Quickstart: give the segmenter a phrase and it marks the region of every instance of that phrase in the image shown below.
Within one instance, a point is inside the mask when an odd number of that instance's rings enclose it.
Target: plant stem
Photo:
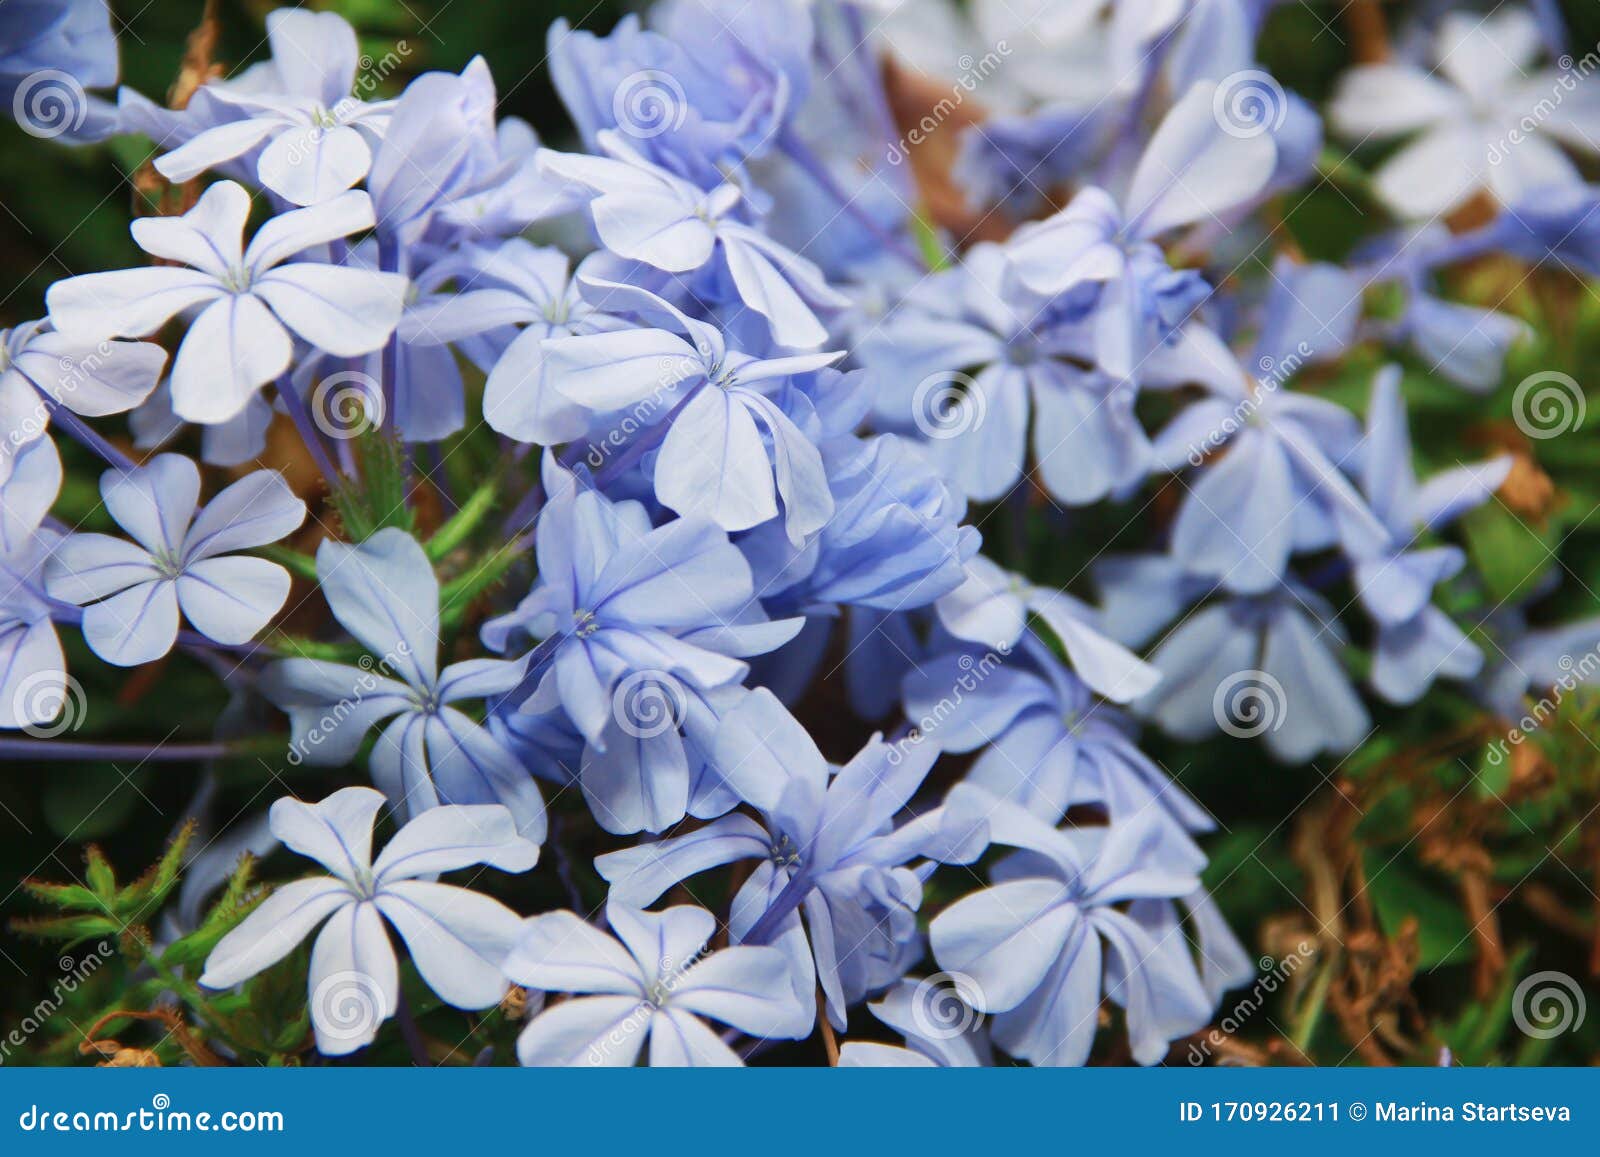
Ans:
[[[76,413],[45,395],[40,394],[50,411],[51,419],[78,441],[94,452],[111,466],[125,473],[132,471],[138,466],[136,462],[84,422]]]
[[[785,132],[780,139],[780,147],[822,190],[839,203],[843,212],[859,224],[888,251],[900,257],[920,270],[926,268],[922,255],[917,248],[901,237],[888,231],[859,206],[853,197],[847,194],[824,164],[805,143],[791,133]]]
[[[477,528],[488,513],[493,509],[498,497],[498,485],[493,479],[482,485],[470,495],[453,516],[440,526],[426,544],[426,550],[430,561],[437,561],[449,554],[463,543]]]
[[[69,761],[106,761],[173,762],[217,759],[249,754],[260,745],[254,741],[207,742],[151,744],[145,743],[103,743],[63,739],[32,739],[0,737],[0,757],[37,760],[46,762]],[[274,748],[282,745],[282,739],[272,738]]]
[[[285,374],[278,379],[277,392],[305,444],[330,488],[340,476],[340,472],[329,454],[320,432],[301,398]]]

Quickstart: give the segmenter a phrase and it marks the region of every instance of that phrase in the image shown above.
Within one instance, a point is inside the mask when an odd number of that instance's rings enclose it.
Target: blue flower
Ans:
[[[380,1025],[400,1008],[399,970],[385,920],[400,934],[422,979],[446,1004],[476,1010],[495,1005],[506,991],[503,963],[519,929],[518,916],[497,900],[462,887],[435,882],[439,873],[483,864],[518,873],[534,867],[539,849],[520,835],[505,808],[496,806],[441,806],[408,822],[373,861],[371,827],[385,799],[373,789],[349,786],[312,805],[286,797],[271,806],[271,832],[295,853],[317,860],[332,873],[282,884],[212,948],[199,983],[212,989],[230,988],[278,962],[322,924],[311,953],[306,993],[319,1052],[343,1056],[371,1043]]]
[[[702,519],[686,518],[653,529],[638,502],[613,503],[564,470],[547,453],[543,475],[549,499],[535,531],[540,581],[514,611],[484,625],[483,638],[492,649],[506,652],[538,640],[529,677],[533,690],[515,701],[524,714],[563,711],[586,741],[580,781],[600,823],[611,831],[663,830],[695,807],[697,814],[720,814],[735,802],[706,780],[706,753],[720,717],[748,670],[739,657],[773,650],[793,636],[801,621],[769,621],[756,600],[748,564],[722,531]]]
[[[110,7],[102,0],[11,0],[0,8],[0,107],[14,115],[30,135],[79,142],[100,140],[122,129],[115,108],[83,90],[114,85],[118,77],[118,54]]]
[[[551,25],[547,38],[551,78],[589,151],[599,149],[599,132],[613,129],[633,142],[648,160],[706,190],[723,183],[729,173],[742,173],[746,160],[768,149],[795,104],[788,76],[754,53],[725,22],[706,36],[675,37],[660,30],[642,30],[637,16],[628,15],[604,38],[572,27],[563,19]],[[732,61],[717,60],[718,50],[729,51]],[[739,11],[723,14],[738,21]],[[761,15],[746,8],[752,21]]]
[[[68,700],[65,660],[52,617],[57,607],[46,595],[43,569],[58,536],[40,526],[62,485],[62,466],[54,445],[47,437],[30,443],[16,456],[10,474],[0,485],[0,729],[39,728],[51,724]]]
[[[965,583],[936,604],[941,624],[956,638],[1005,652],[1023,637],[1030,613],[1037,616],[1061,644],[1076,673],[1090,688],[1116,702],[1127,702],[1146,694],[1159,681],[1158,673],[1100,630],[1094,610],[1064,592],[1038,587],[1017,575],[1009,574],[984,556],[975,556],[967,562]]]
[[[1439,22],[1432,45],[1436,70],[1405,62],[1362,65],[1344,75],[1329,107],[1330,123],[1354,141],[1415,137],[1376,170],[1372,184],[1378,196],[1400,216],[1417,219],[1443,217],[1483,188],[1505,205],[1515,205],[1530,193],[1581,181],[1577,168],[1553,141],[1592,155],[1599,150],[1588,129],[1596,110],[1592,95],[1580,88],[1552,102],[1551,93],[1561,90],[1563,77],[1554,70],[1532,70],[1544,48],[1537,20],[1521,8],[1507,8],[1487,16],[1447,11]],[[1533,114],[1550,105],[1548,116]]]
[[[1487,393],[1500,384],[1507,355],[1513,344],[1529,335],[1529,327],[1520,320],[1500,312],[1445,301],[1419,289],[1410,297],[1400,330],[1413,349],[1428,362],[1431,369],[1477,393]]]
[[[913,422],[927,436],[926,451],[968,498],[988,502],[1006,495],[1023,475],[1031,408],[1033,449],[1039,475],[1049,491],[1065,503],[1084,504],[1140,480],[1148,468],[1149,443],[1133,412],[1134,387],[1067,360],[1078,350],[1059,310],[1017,286],[1001,247],[982,243],[968,252],[959,268],[935,275],[911,290],[881,327],[861,344],[860,359],[885,384],[875,407],[882,418],[901,427]]]
[[[0,485],[5,482],[19,453],[46,433],[51,406],[63,406],[77,414],[94,417],[124,412],[143,403],[155,388],[166,360],[165,351],[153,343],[116,341],[98,343],[76,340],[52,331],[47,322],[35,321],[0,331]]]
[[[709,267],[729,280],[735,298],[768,322],[774,342],[795,349],[810,349],[822,344],[828,334],[813,310],[843,308],[849,301],[829,286],[815,266],[733,215],[743,196],[738,186],[726,182],[707,192],[641,157],[613,130],[602,130],[597,137],[605,157],[541,151],[541,171],[593,194],[590,208],[600,241],[616,256],[670,273],[685,274]]]
[[[1087,1059],[1098,1025],[1102,994],[1124,1007],[1134,1060],[1147,1065],[1160,1062],[1172,1041],[1205,1025],[1213,1007],[1179,923],[1169,915],[1171,903],[1196,893],[1201,856],[1163,839],[1162,826],[1149,815],[1104,829],[1055,829],[1022,809],[971,788],[957,788],[949,804],[983,809],[994,841],[1020,850],[995,868],[996,884],[960,899],[937,916],[930,925],[930,944],[940,967],[969,979],[968,1001],[979,1011],[993,1014],[992,1039],[1008,1053],[1037,1065],[1080,1065]]]
[[[879,1021],[903,1035],[906,1047],[851,1040],[841,1047],[839,1067],[984,1067],[993,1064],[992,1051],[983,1018],[966,1004],[960,977],[949,989],[936,986],[937,977],[926,980],[902,979],[867,1007]]]
[[[547,338],[542,344],[543,362],[557,389],[571,401],[599,413],[633,408],[667,411],[659,423],[667,427],[653,470],[657,500],[681,515],[707,518],[726,531],[746,530],[778,516],[778,498],[784,502],[784,526],[795,545],[825,525],[835,509],[820,451],[770,395],[794,376],[832,365],[843,353],[819,353],[760,359],[730,348],[716,326],[690,318],[648,292],[607,285],[608,303],[634,302],[634,311],[650,313],[672,328],[640,329]]]
[[[575,994],[535,1016],[517,1039],[518,1059],[526,1066],[631,1066],[648,1043],[651,1066],[738,1066],[742,1061],[701,1018],[725,1023],[759,1039],[805,1036],[813,1020],[810,1005],[795,999],[784,954],[772,947],[742,946],[706,951],[717,922],[706,910],[684,904],[655,913],[633,910],[612,900],[605,913],[615,936],[609,936],[567,910],[528,919],[504,966],[510,979],[538,990]]]
[[[514,117],[495,122],[497,102],[494,82],[482,57],[474,57],[459,75],[430,71],[412,81],[394,104],[387,130],[374,156],[367,184],[376,208],[378,236],[396,249],[394,267],[409,273],[404,264],[413,257],[466,241],[496,239],[515,235],[533,223],[575,208],[583,202],[538,172],[539,138],[530,126]]]
[[[1342,755],[1364,741],[1371,729],[1370,717],[1339,659],[1348,638],[1325,599],[1297,585],[1260,596],[1218,600],[1185,617],[1148,657],[1161,674],[1161,683],[1136,707],[1180,740],[1198,740],[1222,728],[1239,737],[1259,737],[1273,755],[1284,762],[1304,762],[1323,752]]]
[[[1358,598],[1379,627],[1371,677],[1374,688],[1392,703],[1415,703],[1438,676],[1470,680],[1482,668],[1482,653],[1432,600],[1433,587],[1457,574],[1466,563],[1465,553],[1453,545],[1412,549],[1416,536],[1439,528],[1488,500],[1512,467],[1510,456],[1444,471],[1419,487],[1414,471],[1408,424],[1400,388],[1400,367],[1390,366],[1381,371],[1374,383],[1363,447],[1361,481],[1367,501],[1389,531],[1389,540],[1374,549],[1366,545],[1365,536],[1357,535],[1352,577]]]
[[[1353,337],[1360,306],[1360,282],[1348,273],[1328,265],[1280,266],[1265,306],[1265,316],[1246,368],[1234,362],[1207,331],[1191,326],[1184,343],[1168,352],[1176,364],[1192,359],[1191,376],[1206,385],[1211,395],[1186,406],[1155,440],[1157,460],[1169,469],[1197,466],[1172,528],[1171,552],[1193,573],[1214,578],[1229,590],[1249,594],[1267,592],[1283,582],[1290,554],[1331,548],[1339,536],[1335,518],[1342,517],[1348,529],[1380,540],[1384,533],[1342,473],[1360,440],[1356,416],[1326,399],[1289,392],[1284,384],[1305,366],[1343,351]],[[1181,377],[1177,367],[1163,371]]]
[[[741,537],[739,545],[754,569],[765,602],[812,614],[829,613],[838,606],[868,607],[890,612],[923,607],[965,582],[964,563],[978,551],[979,537],[975,529],[959,525],[965,510],[916,447],[892,434],[867,439],[841,438],[823,443],[823,458],[833,502],[833,514],[814,537],[797,546],[780,523],[768,522]]]
[[[215,102],[238,111],[238,118],[202,130],[154,162],[157,171],[174,184],[189,181],[211,169],[256,150],[255,171],[262,185],[298,206],[318,204],[342,193],[367,175],[372,161],[372,145],[384,135],[393,101],[366,102],[351,95],[356,79],[359,51],[354,29],[337,13],[282,9],[267,14],[267,32],[274,53],[259,86],[211,85],[209,94]]]
[[[183,217],[143,217],[132,223],[133,239],[148,253],[173,265],[87,274],[57,282],[46,295],[53,325],[72,339],[92,342],[117,336],[149,335],[181,311],[204,306],[189,325],[171,372],[173,408],[180,418],[201,423],[223,422],[242,411],[258,389],[289,369],[293,353],[290,329],[315,347],[343,357],[374,351],[392,335],[402,310],[406,282],[398,276],[310,261],[286,263],[293,255],[373,226],[372,204],[365,193],[351,190],[319,205],[282,214],[263,225],[244,250],[241,237],[250,208],[250,196],[238,184],[226,181],[212,185]]]
[[[537,785],[517,758],[480,725],[452,703],[501,695],[519,684],[524,673],[523,663],[473,658],[439,670],[439,585],[422,547],[400,529],[385,528],[358,546],[325,539],[316,556],[322,593],[338,622],[378,660],[357,666],[299,658],[277,662],[262,675],[262,692],[289,715],[292,732],[290,761],[330,767],[350,763],[370,728],[389,719],[371,753],[372,778],[403,814],[416,817],[436,805],[502,803],[513,814],[518,832],[537,844],[544,841],[547,824],[544,803]]]
[[[756,689],[725,717],[715,739],[715,764],[732,789],[763,816],[760,822],[741,812],[726,816],[693,832],[600,856],[595,867],[612,885],[612,899],[643,907],[689,876],[742,859],[760,861],[736,895],[729,923],[733,942],[776,943],[788,954],[797,1000],[806,1001],[820,982],[830,1022],[843,1029],[846,1006],[903,973],[905,948],[916,936],[915,912],[922,898],[922,874],[905,865],[918,858],[965,864],[980,854],[985,842],[982,824],[944,808],[933,808],[895,827],[894,821],[921,786],[939,752],[933,744],[910,739],[891,746],[876,738],[834,775],[812,739],[768,690]]]
[[[101,476],[101,494],[108,512],[136,541],[95,533],[70,534],[57,546],[46,576],[51,597],[84,607],[82,624],[85,640],[101,658],[121,666],[140,665],[165,655],[176,641],[180,611],[204,636],[225,644],[243,644],[255,636],[283,606],[289,592],[290,574],[279,564],[236,552],[277,542],[304,522],[306,508],[275,470],[259,470],[230,485],[197,512],[201,476],[190,458],[163,453],[143,466],[127,471],[112,469]]]
[[[1267,186],[1277,163],[1276,147],[1271,134],[1234,132],[1214,110],[1216,85],[1198,82],[1174,105],[1152,137],[1132,177],[1122,205],[1103,189],[1091,187],[1078,194],[1064,210],[1044,221],[1022,227],[1005,245],[1013,272],[1028,289],[1047,297],[1087,292],[1095,363],[1115,380],[1130,380],[1148,351],[1165,340],[1208,291],[1194,275],[1171,271],[1154,240],[1177,228],[1248,205]]]
[[[569,278],[569,260],[558,249],[537,247],[522,238],[513,238],[471,262],[469,289],[437,296],[423,306],[409,310],[399,329],[403,341],[427,348],[501,330],[516,332],[490,362],[483,400],[484,418],[493,429],[521,441],[547,445],[571,441],[589,430],[591,412],[551,383],[542,346],[546,338],[611,332],[626,327],[626,322],[591,305],[583,296],[576,278]]]
[[[1088,687],[1059,664],[1044,647],[1033,644],[1022,654],[1004,657],[967,650],[953,651],[919,662],[903,683],[906,714],[922,736],[949,752],[980,752],[963,781],[1022,806],[1049,824],[1058,823],[1074,805],[1103,807],[1114,824],[1149,811],[1168,820],[1175,840],[1215,827],[1208,813],[1135,746],[1135,728],[1125,715],[1095,700]]]

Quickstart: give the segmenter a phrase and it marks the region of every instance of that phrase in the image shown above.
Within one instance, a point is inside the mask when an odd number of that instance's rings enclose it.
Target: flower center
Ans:
[[[152,560],[157,568],[165,578],[172,579],[179,577],[183,569],[181,560],[174,551],[167,549],[152,553]]]
[[[234,294],[245,293],[250,287],[252,278],[250,270],[242,266],[234,266],[230,268],[222,279],[224,287]]]
[[[783,834],[770,846],[770,853],[772,861],[776,867],[783,868],[798,867],[801,862],[800,853],[787,834]]]
[[[578,609],[573,612],[573,618],[574,624],[572,632],[576,637],[581,639],[589,637],[599,629],[599,624],[593,612],[585,609]]]
[[[1009,363],[1016,366],[1029,366],[1039,359],[1038,344],[1032,335],[1024,333],[1012,337],[1006,344],[1006,358]]]

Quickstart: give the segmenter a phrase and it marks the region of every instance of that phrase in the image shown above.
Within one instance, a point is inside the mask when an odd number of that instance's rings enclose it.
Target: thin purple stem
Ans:
[[[926,270],[926,263],[918,250],[907,240],[886,230],[863,209],[838,183],[831,172],[806,144],[787,131],[780,139],[782,149],[820,188],[840,204],[842,210],[855,220],[887,250],[904,259],[920,270]]]
[[[52,761],[113,761],[172,762],[216,759],[239,753],[240,749],[234,745],[218,742],[149,744],[129,743],[101,743],[60,739],[29,739],[0,737],[0,757]]]
[[[125,473],[137,468],[136,462],[93,429],[74,412],[45,395],[41,394],[50,412],[51,419],[78,441],[94,452],[111,466]]]
[[[381,386],[383,402],[383,422],[386,427],[397,422],[396,405],[398,392],[397,385],[399,336],[398,329],[383,346],[380,361]],[[392,237],[380,236],[378,244],[379,267],[382,272],[400,273],[401,255],[399,244]]]
[[[341,474],[330,456],[325,443],[303,400],[290,382],[286,374],[279,378],[277,385],[278,394],[307,448],[323,474],[327,483],[331,488]]]

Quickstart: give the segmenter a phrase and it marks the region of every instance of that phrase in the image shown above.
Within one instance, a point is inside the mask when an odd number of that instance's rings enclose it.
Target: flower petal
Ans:
[[[324,919],[355,899],[339,880],[320,877],[280,885],[212,950],[198,983],[213,989],[229,988],[268,968],[286,956]]]
[[[187,566],[177,581],[177,596],[184,615],[199,632],[220,643],[236,645],[248,642],[282,609],[292,584],[286,568],[264,559],[244,555],[202,559]]]
[[[404,938],[418,971],[437,996],[456,1007],[478,1009],[495,1005],[509,987],[501,966],[523,928],[519,917],[499,901],[466,889],[443,884],[406,880],[387,884],[377,896],[376,904]]]

